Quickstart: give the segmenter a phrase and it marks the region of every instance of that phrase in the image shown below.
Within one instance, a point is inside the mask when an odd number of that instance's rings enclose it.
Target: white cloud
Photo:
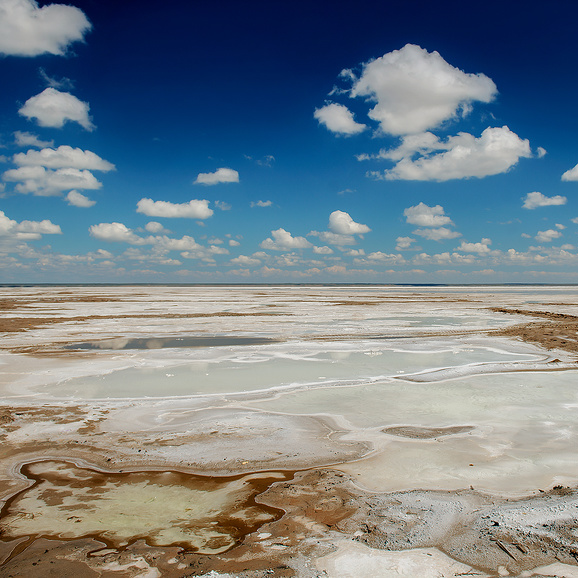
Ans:
[[[330,247],[324,246],[320,246],[322,247],[314,247],[312,251],[316,254],[323,254],[327,255],[329,254],[333,254],[334,252]]]
[[[149,198],[143,198],[137,202],[137,212],[153,217],[178,218],[184,218],[205,219],[213,216],[213,210],[208,207],[209,200],[192,200],[187,203],[178,204],[165,201],[154,201]]]
[[[539,192],[532,192],[528,193],[524,199],[523,208],[530,209],[534,209],[538,207],[564,205],[567,203],[567,198],[561,195],[557,195],[552,197],[548,197]]]
[[[563,174],[561,178],[562,181],[578,181],[578,163],[577,165],[565,172]]]
[[[366,130],[367,126],[356,122],[351,111],[344,105],[332,103],[314,111],[314,117],[329,130],[335,133],[346,135],[350,135],[357,134]]]
[[[432,229],[418,229],[412,232],[413,234],[418,235],[425,238],[429,240],[433,240],[438,241],[456,238],[461,236],[459,232],[452,231],[444,227]]]
[[[145,226],[145,230],[148,232],[155,234],[159,234],[163,233],[164,234],[169,232],[161,223],[154,221],[149,221]]]
[[[40,166],[25,166],[6,171],[3,175],[3,180],[11,182],[17,182],[16,191],[24,194],[31,193],[37,196],[49,196],[60,195],[62,191],[76,189],[82,190],[87,189],[93,190],[101,188],[102,184],[94,176],[90,171],[73,168],[65,168],[54,170],[46,169]]]
[[[144,240],[136,235],[132,230],[122,223],[116,222],[110,223],[102,223],[90,226],[89,228],[89,232],[91,236],[97,239],[110,242],[126,242],[131,244],[140,245],[146,244]]]
[[[578,217],[574,217],[576,218],[572,218],[571,221],[572,222],[576,224],[578,224]]]
[[[556,223],[555,226],[558,230],[562,230],[566,229],[566,226],[562,224]]]
[[[364,234],[370,232],[371,230],[367,225],[356,223],[347,212],[336,210],[330,214],[329,221],[329,227],[332,232],[342,235],[347,235]]]
[[[215,201],[214,202],[215,206],[220,210],[225,211],[231,210],[232,206],[230,204],[223,201],[217,200]]]
[[[313,246],[305,237],[293,237],[291,233],[282,228],[279,229],[271,232],[273,238],[268,238],[261,242],[260,247],[264,249],[277,250],[279,251],[293,249],[309,248]]]
[[[230,260],[230,263],[234,265],[247,266],[255,266],[261,264],[260,260],[243,255],[239,255],[239,256]]]
[[[443,122],[469,110],[471,103],[476,101],[491,102],[497,93],[497,89],[493,81],[483,74],[468,74],[450,65],[436,52],[429,53],[419,46],[408,44],[401,49],[386,54],[365,64],[360,78],[354,82],[350,95],[365,97],[376,103],[368,116],[378,122],[385,133],[400,135],[422,132],[440,125]]]
[[[398,161],[404,158],[412,156],[416,154],[424,155],[444,147],[437,136],[430,132],[422,132],[424,133],[413,134],[402,137],[401,142],[398,147],[391,149],[382,149],[376,154],[361,154],[356,156],[357,160],[361,161],[365,160],[386,159],[394,161]]]
[[[244,156],[247,160],[254,161],[257,165],[261,166],[270,167],[272,166],[276,159],[273,155],[266,155],[263,157],[259,159],[254,159],[252,156],[248,155],[244,155]]]
[[[396,240],[397,245],[396,246],[396,251],[398,251],[410,249],[411,245],[416,240],[410,237],[398,237]]]
[[[546,149],[545,149],[542,147],[537,147],[536,153],[538,158],[543,158],[547,153]]]
[[[315,236],[319,238],[321,242],[327,243],[333,245],[341,246],[346,245],[352,245],[356,244],[356,238],[352,235],[346,235],[335,233],[328,231],[324,231],[320,232],[316,231],[312,231],[307,234],[310,236]]]
[[[181,256],[188,259],[200,259],[209,263],[214,263],[213,255],[220,254],[228,254],[229,252],[226,248],[213,245],[209,247],[205,247],[197,243],[194,238],[186,235],[181,238],[171,238],[165,235],[151,235],[147,237],[141,237],[125,225],[117,222],[96,224],[89,228],[90,235],[97,239],[110,242],[123,242],[137,246],[152,245],[152,255],[145,255],[135,248],[128,249],[124,254],[127,258],[159,262],[163,264],[178,264],[174,260],[163,257],[170,251],[179,251]]]
[[[353,263],[357,265],[370,266],[375,266],[376,263],[385,264],[402,264],[407,263],[405,259],[402,255],[398,254],[390,254],[384,253],[380,251],[375,252],[371,253],[365,258],[357,257],[353,259]]]
[[[40,140],[38,136],[28,132],[16,131],[14,134],[15,140],[15,144],[20,147],[26,147],[30,146],[39,148],[50,147],[54,145],[54,140],[44,141]]]
[[[229,246],[233,247],[240,246],[240,242],[234,239],[230,239],[228,242]]]
[[[407,223],[417,225],[423,227],[440,227],[453,224],[450,218],[446,215],[443,207],[439,205],[431,207],[421,202],[418,205],[407,208],[404,211]]]
[[[25,220],[19,223],[16,221],[7,217],[3,211],[0,211],[0,237],[10,237],[14,239],[29,240],[33,240],[40,239],[43,234],[62,234],[60,226],[52,223],[50,220],[34,221]]]
[[[269,207],[272,205],[272,201],[269,200],[265,201],[260,200],[256,202],[251,202],[250,205],[252,207]]]
[[[47,53],[57,55],[64,55],[70,43],[83,40],[84,34],[91,29],[91,25],[85,15],[79,8],[61,4],[50,4],[40,8],[35,0],[0,0],[0,53],[7,55],[22,56],[29,57]]]
[[[45,127],[62,128],[67,121],[76,122],[89,131],[94,130],[94,126],[89,115],[89,104],[80,100],[68,92],[61,92],[53,88],[49,87],[39,94],[27,100],[23,107],[19,110],[19,114],[30,119],[35,118],[40,126]]]
[[[94,206],[96,203],[96,201],[92,200],[84,195],[75,190],[70,191],[66,197],[68,204],[74,206],[84,208],[88,208]]]
[[[50,148],[45,148],[39,151],[30,149],[25,153],[19,153],[13,156],[14,163],[19,166],[41,166],[52,169],[67,168],[86,169],[107,172],[115,169],[115,165],[103,159],[91,151],[72,147],[64,144],[56,149]]]
[[[395,180],[443,181],[474,177],[480,178],[505,172],[517,164],[520,158],[532,156],[529,141],[521,139],[506,126],[485,129],[480,137],[476,139],[472,134],[462,132],[448,138],[446,142],[438,140],[430,145],[430,150],[444,150],[445,152],[422,156],[413,161],[411,157],[404,157],[392,168],[382,173],[373,171],[367,175],[376,179]]]
[[[561,232],[557,230],[550,229],[545,231],[539,231],[535,237],[537,241],[545,243],[550,242],[562,236]]]
[[[525,196],[524,200],[524,204],[521,206],[525,209],[534,209],[538,207],[548,207],[554,205],[565,205],[568,200],[567,198],[560,195],[555,195],[552,197],[548,197],[541,193],[535,192],[533,193],[529,193]]]
[[[193,184],[215,185],[221,183],[239,183],[239,174],[236,170],[228,168],[220,168],[212,173],[199,173]]]
[[[486,254],[492,252],[488,245],[491,245],[491,240],[488,238],[482,238],[480,242],[476,243],[470,243],[463,241],[460,246],[455,250],[470,253]]]

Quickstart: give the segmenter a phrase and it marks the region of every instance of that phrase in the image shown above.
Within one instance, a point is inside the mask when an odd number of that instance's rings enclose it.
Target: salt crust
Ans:
[[[315,560],[315,564],[320,571],[324,571],[329,578],[441,578],[458,578],[473,570],[470,566],[455,561],[434,548],[420,549],[393,552],[373,549],[357,542],[344,540],[339,542],[337,551]],[[478,578],[487,578],[487,574],[475,573]]]

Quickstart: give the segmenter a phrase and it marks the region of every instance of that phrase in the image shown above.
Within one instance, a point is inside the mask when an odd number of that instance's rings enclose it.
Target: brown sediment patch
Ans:
[[[267,472],[220,478],[187,474],[176,471],[132,471],[128,473],[103,472],[62,461],[41,461],[23,465],[20,471],[32,485],[9,498],[0,512],[0,541],[5,543],[26,539],[15,546],[12,557],[40,538],[63,540],[94,539],[115,550],[122,549],[142,539],[149,546],[175,547],[204,554],[217,554],[229,550],[265,523],[279,519],[285,513],[282,509],[257,503],[255,497],[275,482],[291,479],[293,472]]]
[[[216,312],[212,313],[191,313],[179,314],[175,313],[143,314],[106,315],[84,316],[58,317],[8,317],[0,318],[0,332],[10,332],[21,331],[34,328],[41,325],[48,324],[74,322],[99,321],[111,319],[117,320],[120,319],[176,319],[199,318],[222,317],[249,317],[272,316],[286,316],[292,314],[286,313],[260,312]]]
[[[494,312],[529,316],[549,320],[545,322],[535,322],[527,324],[506,327],[493,332],[490,334],[502,337],[516,337],[528,342],[536,343],[547,349],[558,349],[573,353],[578,353],[578,316],[551,312],[503,308],[490,308]]]
[[[382,429],[382,432],[392,435],[402,437],[414,439],[434,439],[445,436],[469,432],[476,428],[473,426],[453,426],[432,428],[412,426],[394,426]]]

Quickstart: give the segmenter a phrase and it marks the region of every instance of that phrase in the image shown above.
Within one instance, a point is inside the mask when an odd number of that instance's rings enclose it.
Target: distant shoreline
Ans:
[[[135,283],[116,283],[112,282],[94,283],[0,283],[0,288],[31,287],[154,287],[447,287],[451,288],[468,287],[578,287],[578,283],[489,283],[485,284],[479,283],[463,284],[409,283]]]

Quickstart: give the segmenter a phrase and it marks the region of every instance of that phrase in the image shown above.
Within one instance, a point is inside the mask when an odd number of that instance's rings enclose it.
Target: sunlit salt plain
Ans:
[[[84,331],[73,324],[64,331],[51,328],[36,330],[36,337],[61,343],[63,349],[90,350],[91,356],[20,361],[9,358],[1,381],[4,398],[26,403],[67,402],[140,407],[138,428],[162,428],[152,404],[163,401],[166,416],[183,408],[200,407],[256,415],[283,415],[286,422],[301,415],[320,420],[334,432],[333,439],[357,443],[370,449],[350,463],[333,464],[352,474],[360,485],[374,490],[389,491],[413,488],[457,489],[471,486],[493,492],[519,494],[560,483],[578,481],[578,463],[574,458],[578,435],[578,374],[574,360],[560,352],[548,352],[533,345],[486,334],[488,330],[528,321],[527,317],[506,315],[490,311],[495,304],[539,309],[541,304],[562,305],[565,311],[575,311],[575,288],[466,288],[316,288],[144,288],[141,295],[117,288],[117,296],[131,299],[108,307],[118,315],[152,311],[179,311],[200,316],[189,323],[172,319],[122,319],[119,325],[113,315]],[[423,439],[418,428],[466,426],[465,431]],[[393,426],[413,426],[418,434],[408,437],[383,431]],[[136,431],[127,417],[126,431]],[[66,314],[79,316],[73,305]],[[36,305],[35,316],[47,306]],[[114,429],[123,423],[117,414]],[[319,440],[310,439],[309,451]]]

